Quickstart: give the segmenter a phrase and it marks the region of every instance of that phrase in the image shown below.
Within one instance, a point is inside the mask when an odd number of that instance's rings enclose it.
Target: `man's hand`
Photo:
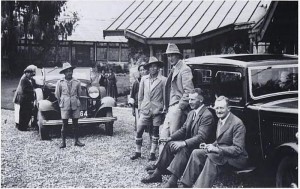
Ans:
[[[219,153],[220,151],[220,149],[212,144],[207,144],[207,151],[210,153]]]
[[[172,142],[170,146],[172,150],[176,152],[177,151],[182,148],[186,146],[186,145],[185,141],[176,141]]]

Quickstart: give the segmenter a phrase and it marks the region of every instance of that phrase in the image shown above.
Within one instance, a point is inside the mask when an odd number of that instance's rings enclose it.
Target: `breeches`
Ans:
[[[153,125],[153,131],[152,129],[153,135],[153,136],[158,137],[159,135],[159,126],[161,125],[162,121],[162,116],[161,114],[157,115],[146,115],[142,113],[141,113],[138,121],[137,130],[137,138],[142,138],[143,133],[145,129],[145,127],[150,126],[148,125]]]
[[[63,119],[67,119],[71,118],[78,119],[80,116],[80,110],[79,108],[75,110],[61,110],[61,118]]]

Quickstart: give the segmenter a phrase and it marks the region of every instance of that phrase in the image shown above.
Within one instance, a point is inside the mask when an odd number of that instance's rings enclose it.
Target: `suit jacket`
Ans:
[[[209,158],[214,162],[219,165],[223,165],[227,163],[237,168],[243,168],[246,164],[248,156],[248,155],[245,149],[245,141],[246,129],[243,123],[238,117],[231,113],[230,114],[223,126],[221,127],[220,131],[219,136],[217,136],[216,140],[213,144],[219,148],[220,149],[220,153],[219,154],[215,153],[208,153],[208,158]]]
[[[137,108],[138,108],[138,98],[139,86],[141,78],[140,78],[136,80],[135,81],[133,84],[130,96],[130,99],[131,97],[134,101],[134,107]]]
[[[164,91],[166,79],[166,77],[159,75],[158,75],[156,79],[153,83],[154,84],[150,85],[150,75],[145,75],[147,76],[143,76],[140,82],[139,88],[138,99],[138,109],[140,109],[142,113],[147,114],[152,114],[154,115],[162,113],[164,106]]]
[[[58,100],[59,106],[63,111],[71,110],[75,110],[79,108],[80,108],[80,102],[79,98],[81,93],[81,85],[80,81],[73,78],[70,82],[71,82],[71,86],[70,91],[68,85],[68,81],[64,79],[59,80],[57,83],[55,91],[55,95]]]
[[[185,110],[189,106],[188,101],[188,95],[194,88],[194,86],[192,81],[193,75],[192,77],[192,72],[189,66],[187,66],[182,60],[178,60],[180,61],[173,67],[173,73],[171,72],[168,77],[166,85],[166,91],[165,95],[166,103],[166,107],[167,107],[174,104],[179,103],[179,105],[180,109]]]
[[[31,80],[27,78],[25,74],[21,77],[21,78],[15,93],[13,98],[13,102],[17,104],[29,104],[33,103],[34,99],[34,84],[35,84],[34,80]]]
[[[195,110],[190,111],[186,120],[184,124],[181,128],[171,135],[171,139],[176,141],[177,140],[185,140],[186,144],[187,144],[187,148],[192,149],[198,148],[200,143],[207,142],[208,138],[212,134],[214,126],[214,118],[212,114],[207,108],[207,107],[203,106],[198,113],[195,119],[196,120],[192,120]]]

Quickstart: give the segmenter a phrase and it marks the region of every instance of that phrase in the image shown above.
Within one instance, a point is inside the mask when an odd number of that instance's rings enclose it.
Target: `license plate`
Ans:
[[[87,111],[82,111],[84,110],[80,111],[80,117],[82,118],[83,117],[87,117]]]

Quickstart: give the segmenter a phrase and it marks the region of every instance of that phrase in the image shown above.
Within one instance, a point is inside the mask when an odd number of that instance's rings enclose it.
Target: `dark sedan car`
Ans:
[[[91,78],[92,72],[91,68],[81,68],[79,67],[75,69],[74,68],[73,77],[81,81],[80,109],[80,113],[79,124],[90,124],[94,123],[101,124],[105,124],[106,134],[109,135],[113,135],[113,122],[117,119],[113,117],[112,108],[116,103],[113,97],[106,96],[105,88],[93,83]],[[62,125],[60,110],[57,100],[54,94],[57,81],[65,76],[59,73],[61,68],[54,67],[48,68],[38,69],[36,73],[35,79],[38,84],[44,87],[35,89],[36,95],[35,105],[36,107],[36,114],[39,131],[42,140],[49,139],[49,133],[50,127],[58,125]],[[71,124],[71,120],[69,120],[69,124]]]
[[[194,78],[193,80],[195,87],[201,87],[206,93],[206,105],[212,105],[217,96],[224,95],[229,98],[231,110],[234,114],[241,118],[246,126],[246,146],[249,156],[249,169],[263,169],[264,174],[263,178],[268,178],[279,187],[283,187],[298,186],[298,145],[297,141],[298,123],[298,57],[289,55],[253,55],[246,54],[242,55],[227,55],[207,56],[191,58],[184,61],[192,68]]]

